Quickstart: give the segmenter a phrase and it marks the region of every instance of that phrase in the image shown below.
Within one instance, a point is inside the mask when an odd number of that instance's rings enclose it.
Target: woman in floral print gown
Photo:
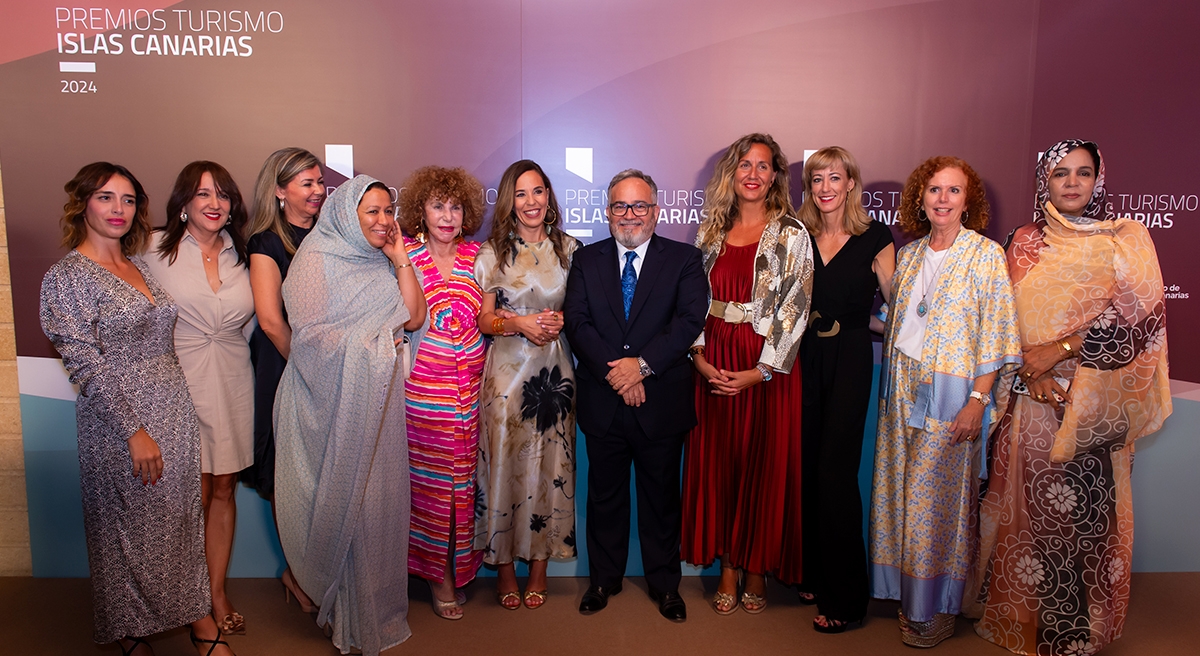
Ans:
[[[1133,523],[1130,476],[1135,440],[1159,429],[1171,411],[1162,278],[1154,245],[1146,228],[1134,220],[1114,218],[1104,187],[1104,164],[1095,143],[1068,139],[1047,149],[1037,169],[1037,195],[1033,222],[1015,230],[1007,251],[1025,365],[1001,380],[1001,405],[1006,411],[992,440],[988,487],[981,506],[981,553],[974,583],[981,587],[973,614],[983,614],[975,630],[986,639],[1020,654],[1093,654],[1121,635],[1129,600]]]

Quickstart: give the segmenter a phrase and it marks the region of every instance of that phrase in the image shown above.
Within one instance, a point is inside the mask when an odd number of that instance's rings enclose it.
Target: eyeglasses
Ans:
[[[658,204],[648,203],[639,201],[634,203],[615,202],[609,205],[609,210],[613,216],[624,217],[630,210],[637,217],[643,217],[648,215],[651,208]]]

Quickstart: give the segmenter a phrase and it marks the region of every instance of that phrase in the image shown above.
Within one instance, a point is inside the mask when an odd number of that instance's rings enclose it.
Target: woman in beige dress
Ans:
[[[575,386],[571,352],[562,331],[562,307],[571,257],[580,243],[560,230],[561,214],[550,182],[536,162],[521,159],[506,170],[499,186],[491,234],[475,259],[475,277],[484,295],[478,322],[479,330],[494,337],[487,358],[480,400],[482,423],[479,451],[475,549],[483,551],[485,562],[498,567],[497,601],[506,609],[537,608],[545,602],[547,559],[576,556],[574,514],[575,476]],[[517,559],[528,561],[530,573],[523,598],[519,593],[514,564]]]
[[[223,634],[244,634],[244,621],[226,595],[225,584],[236,519],[235,494],[237,474],[253,463],[253,374],[248,343],[243,331],[254,314],[244,235],[247,213],[237,186],[225,168],[215,162],[199,161],[186,165],[177,178],[167,206],[167,224],[154,232],[144,262],[180,307],[174,333],[175,350],[184,371],[199,421],[202,447],[201,491],[205,518],[205,549],[212,595],[213,616]]]

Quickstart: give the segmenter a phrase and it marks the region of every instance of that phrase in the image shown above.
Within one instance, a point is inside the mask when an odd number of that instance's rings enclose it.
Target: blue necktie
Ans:
[[[634,251],[628,251],[625,255],[626,263],[622,273],[621,284],[622,288],[625,317],[628,321],[631,306],[637,282],[637,277],[633,263],[638,254]]]

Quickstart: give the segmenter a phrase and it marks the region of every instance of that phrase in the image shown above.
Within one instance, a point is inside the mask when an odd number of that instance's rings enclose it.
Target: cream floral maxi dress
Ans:
[[[495,337],[487,356],[481,399],[481,429],[475,518],[476,522],[475,549],[483,551],[488,564],[506,564],[518,559],[570,558],[576,556],[575,515],[575,381],[570,350],[564,333],[555,341],[539,348],[521,335]],[[560,264],[550,239],[531,244],[518,240],[506,257],[508,264],[501,272],[495,251],[489,242],[480,248],[475,265],[475,276],[484,293],[496,293],[496,307],[525,315],[548,309],[562,311],[569,265]],[[580,244],[572,238],[567,245],[568,258]]]

